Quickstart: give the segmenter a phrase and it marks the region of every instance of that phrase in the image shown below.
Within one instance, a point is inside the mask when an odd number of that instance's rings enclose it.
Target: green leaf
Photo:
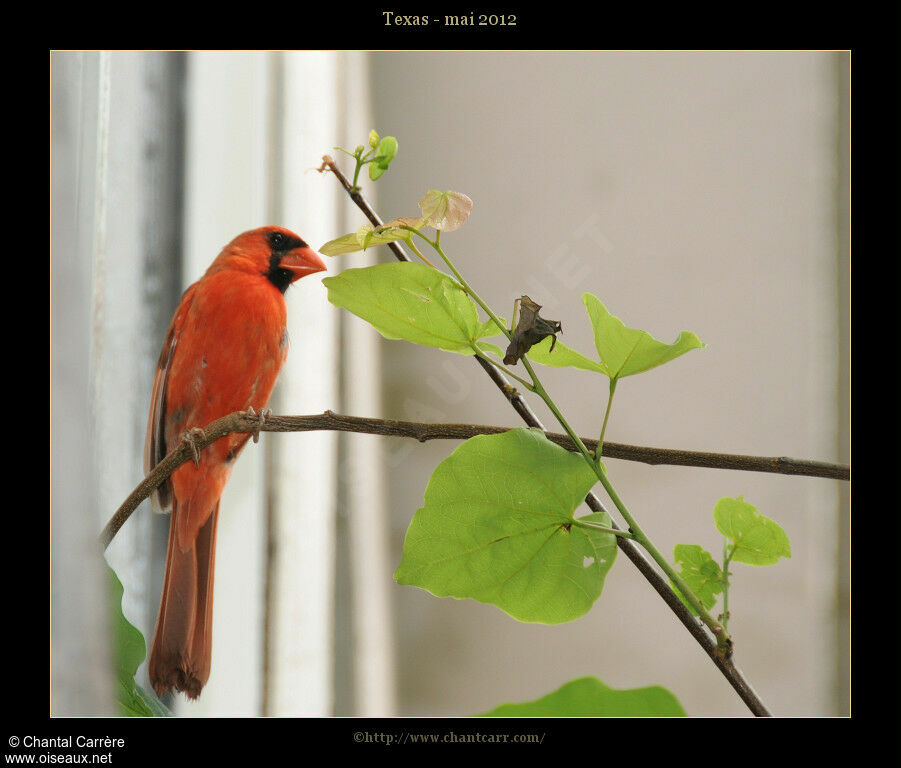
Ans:
[[[396,219],[378,228],[368,224],[362,226],[357,232],[348,234],[332,240],[323,245],[318,251],[324,255],[333,256],[365,250],[369,247],[406,239],[410,238],[412,233],[400,225],[411,226],[422,220],[409,218],[411,219]]]
[[[483,341],[476,341],[476,345],[483,354],[488,353],[495,356],[500,360],[502,360],[504,353],[499,346],[492,343]]]
[[[476,333],[477,339],[496,337],[502,334],[493,320],[489,319],[479,323]],[[504,353],[500,347],[493,343],[479,340],[475,344],[483,353],[487,353],[498,358],[498,363],[502,360]],[[506,322],[504,318],[498,318],[502,323]]]
[[[153,711],[138,693],[139,687],[133,680],[117,672],[117,679],[115,691],[116,699],[119,715],[127,717],[154,717]]]
[[[723,592],[723,575],[719,565],[708,552],[697,545],[677,544],[674,549],[674,563],[680,567],[680,575],[687,586],[701,602],[705,609],[709,611],[717,601],[717,596]],[[683,597],[677,586],[673,586],[675,592],[694,615],[698,614]]]
[[[685,717],[686,713],[674,695],[665,688],[658,686],[630,689],[612,689],[595,677],[584,677],[568,682],[554,692],[536,700],[528,702],[503,704],[483,715],[489,717]]]
[[[503,334],[492,319],[489,319],[480,323],[478,329],[478,338],[488,338],[501,335]],[[502,323],[506,323],[505,318],[498,316],[498,318]]]
[[[398,149],[398,143],[396,138],[392,136],[386,136],[381,139],[377,148],[377,156],[382,157],[381,162],[385,164],[385,167],[393,160],[397,153]]]
[[[376,151],[376,156],[369,164],[369,176],[372,181],[377,180],[388,168],[390,163],[394,158],[397,152],[398,146],[396,138],[392,136],[386,136],[379,141]],[[370,134],[370,144],[372,141],[372,134]]]
[[[428,192],[419,203],[422,214],[429,226],[442,231],[453,231],[461,227],[472,211],[473,203],[469,197],[461,193],[453,191],[440,192],[433,189]]]
[[[479,321],[476,307],[463,289],[451,278],[438,270],[413,262],[399,262],[346,270],[336,276],[324,279],[323,284],[327,287],[329,301],[337,306],[345,308],[370,323],[386,338],[406,340],[463,354],[473,354],[472,345],[478,338]]]
[[[475,436],[461,445],[436,468],[426,488],[424,506],[415,513],[405,537],[402,560],[394,576],[399,583],[421,587],[440,597],[468,598],[495,605],[520,621],[553,624],[574,620],[587,612],[601,592],[606,575],[614,561],[617,548],[614,536],[581,525],[572,515],[596,481],[596,475],[581,457],[550,442],[541,431],[520,428],[496,435]],[[604,514],[593,521],[609,526],[611,520]]]
[[[328,256],[335,256],[347,253],[350,253],[362,250],[362,248],[358,237],[358,233],[351,233],[327,242],[321,246],[318,250],[321,254]]]
[[[723,497],[717,503],[713,512],[716,528],[736,545],[731,560],[753,565],[773,565],[782,557],[791,558],[790,542],[784,530],[775,522],[759,513],[755,507],[745,501],[740,494],[737,498]]]
[[[171,712],[154,696],[146,692],[136,684],[134,677],[138,668],[146,656],[146,643],[140,631],[125,618],[121,607],[124,590],[116,574],[107,564],[106,566],[112,598],[112,612],[111,623],[117,683],[117,701],[121,715],[129,716],[171,716]]]
[[[590,359],[568,347],[558,340],[554,345],[553,351],[551,351],[551,337],[547,337],[530,349],[527,355],[533,361],[547,366],[558,367],[572,367],[584,370],[605,373],[605,368],[599,363]]]
[[[135,699],[141,701],[146,709],[150,711],[150,716],[161,717],[172,717],[173,713],[153,694],[146,691],[140,686],[135,683],[134,692]]]
[[[604,371],[612,380],[643,372],[667,362],[691,350],[705,346],[694,333],[683,330],[672,344],[666,344],[657,340],[645,331],[626,327],[620,319],[610,314],[601,301],[588,292],[582,297],[594,329],[595,342]]]
[[[108,574],[113,602],[113,642],[116,654],[117,668],[133,677],[146,655],[146,644],[142,633],[124,617],[121,607],[124,590],[115,572],[107,565]]]

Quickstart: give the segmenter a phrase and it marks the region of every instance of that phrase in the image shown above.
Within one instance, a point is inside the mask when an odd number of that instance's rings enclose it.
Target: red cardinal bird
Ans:
[[[290,284],[302,277],[327,269],[320,256],[292,231],[270,226],[243,233],[227,245],[202,277],[185,291],[170,325],[159,360],[152,392],[144,460],[145,474],[194,429],[232,412],[265,409],[287,352],[286,305],[283,295]],[[208,679],[211,665],[212,613],[215,542],[220,497],[235,460],[249,438],[248,434],[229,434],[200,452],[196,461],[183,463],[151,497],[155,511],[171,511],[167,563],[159,613],[148,664],[150,681],[159,696],[173,688],[195,699]]]

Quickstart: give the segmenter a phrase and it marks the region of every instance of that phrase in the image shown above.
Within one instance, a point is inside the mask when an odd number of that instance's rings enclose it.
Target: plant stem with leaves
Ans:
[[[637,523],[614,489],[600,460],[601,447],[615,387],[616,378],[611,378],[610,395],[596,457],[592,455],[568,422],[542,384],[528,359],[524,355],[521,360],[532,381],[530,389],[544,401],[585,460],[590,466],[624,519],[632,536],[646,551],[676,586],[717,640],[718,651],[727,658],[731,653],[731,640],[724,626],[709,615],[702,604],[668,561],[659,551]],[[509,340],[512,333],[465,279],[441,247],[440,230],[434,241],[416,232],[435,249],[466,293],[481,307]]]
[[[636,541],[643,547],[677,587],[705,624],[717,638],[718,649],[725,655],[729,655],[731,647],[731,639],[723,626],[707,613],[700,601],[640,527],[614,489],[602,464],[596,462],[580,438],[571,427],[541,383],[525,356],[522,361],[533,380],[535,391],[547,405],[578,449],[587,463],[591,466],[596,475],[627,524]]]

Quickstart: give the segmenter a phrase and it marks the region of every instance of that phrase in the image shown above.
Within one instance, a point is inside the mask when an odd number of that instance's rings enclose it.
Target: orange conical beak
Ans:
[[[292,282],[307,275],[326,270],[326,266],[320,255],[310,247],[304,246],[292,250],[285,255],[280,262],[279,266],[293,272]]]

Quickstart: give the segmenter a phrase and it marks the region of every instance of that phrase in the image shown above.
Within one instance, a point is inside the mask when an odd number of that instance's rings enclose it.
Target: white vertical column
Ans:
[[[147,206],[146,183],[141,171],[147,140],[144,82],[148,64],[148,54],[115,52],[98,54],[108,83],[104,90],[106,106],[98,112],[104,124],[100,145],[103,151],[102,193],[98,195],[93,235],[94,240],[91,350],[92,420],[97,437],[95,470],[100,494],[95,525],[99,530],[142,477],[143,446],[151,385],[142,334],[145,328],[145,307],[142,302],[144,245],[141,236]],[[153,627],[146,627],[148,595],[147,582],[150,521],[148,503],[135,512],[107,549],[106,558],[124,585],[123,613],[149,637]]]
[[[186,112],[185,262],[183,272],[185,286],[199,278],[225,244],[242,232],[266,224],[267,195],[268,79],[267,54],[250,53],[203,53],[189,55]],[[261,713],[261,681],[264,610],[263,600],[265,497],[264,450],[251,442],[239,458],[222,497],[218,527],[214,599],[212,674],[198,702],[188,702],[179,695],[176,707],[180,714],[225,715],[256,715]]]
[[[395,565],[387,559],[387,514],[385,499],[382,437],[349,433],[343,436],[346,441],[346,465],[341,468],[349,525],[351,572],[353,597],[355,714],[363,716],[391,716],[396,714],[393,623],[390,595]],[[353,415],[377,417],[382,415],[380,337],[367,325],[346,314],[343,318],[344,408]],[[368,90],[368,60],[363,52],[345,52],[343,94],[346,118],[342,146],[351,149],[365,140],[373,125]],[[342,233],[356,230],[362,222],[362,214],[345,200]],[[358,267],[377,263],[380,248],[345,257],[348,266]],[[374,203],[375,184],[367,189],[367,198]]]
[[[334,704],[334,592],[338,435],[326,433],[264,434],[275,464],[265,471],[265,450],[251,445],[239,460],[222,500],[215,583],[213,671],[199,703],[178,705],[182,713],[227,714],[330,715]],[[316,172],[323,154],[344,138],[345,114],[359,114],[356,100],[366,91],[362,56],[348,63],[350,91],[343,96],[340,66],[344,54],[325,52],[281,54],[192,53],[188,66],[185,284],[198,278],[217,252],[236,233],[265,224],[280,224],[295,231],[315,248],[345,230],[340,213],[347,203],[334,179]],[[359,615],[354,671],[361,714],[388,714],[394,711],[387,588],[377,582],[390,579],[391,567],[379,561],[384,551],[379,527],[382,516],[378,447],[364,441],[352,443],[350,504],[354,515],[354,607]],[[295,283],[286,294],[290,348],[272,403],[277,413],[314,413],[340,406],[339,312],[329,304],[318,274]],[[354,364],[344,385],[360,413],[378,412],[378,373],[375,339],[350,337]],[[266,555],[266,515],[271,519],[273,547]],[[353,125],[356,144],[370,127]],[[335,274],[337,262],[329,261],[329,274]]]
[[[275,715],[330,715],[333,707],[333,637],[334,549],[337,436],[331,432],[276,435],[276,484],[272,498],[276,548],[273,590],[270,604],[272,633],[269,648],[268,713]],[[330,180],[315,172],[323,154],[335,144],[338,115],[336,71],[337,53],[320,52],[285,54],[283,62],[281,186],[280,208],[284,213],[283,225],[294,230],[314,248],[334,237],[337,230],[337,190]],[[312,413],[335,407],[338,401],[337,358],[337,310],[329,304],[319,274],[299,280],[287,293],[290,351],[278,383],[278,406],[288,414]]]
[[[51,440],[51,713],[58,716],[114,714],[115,710],[109,657],[107,593],[97,538],[98,485],[95,469],[95,440],[90,405],[91,265],[98,197],[104,181],[105,150],[98,139],[105,131],[103,110],[109,78],[98,54],[54,53],[51,60],[51,421],[53,425]]]

